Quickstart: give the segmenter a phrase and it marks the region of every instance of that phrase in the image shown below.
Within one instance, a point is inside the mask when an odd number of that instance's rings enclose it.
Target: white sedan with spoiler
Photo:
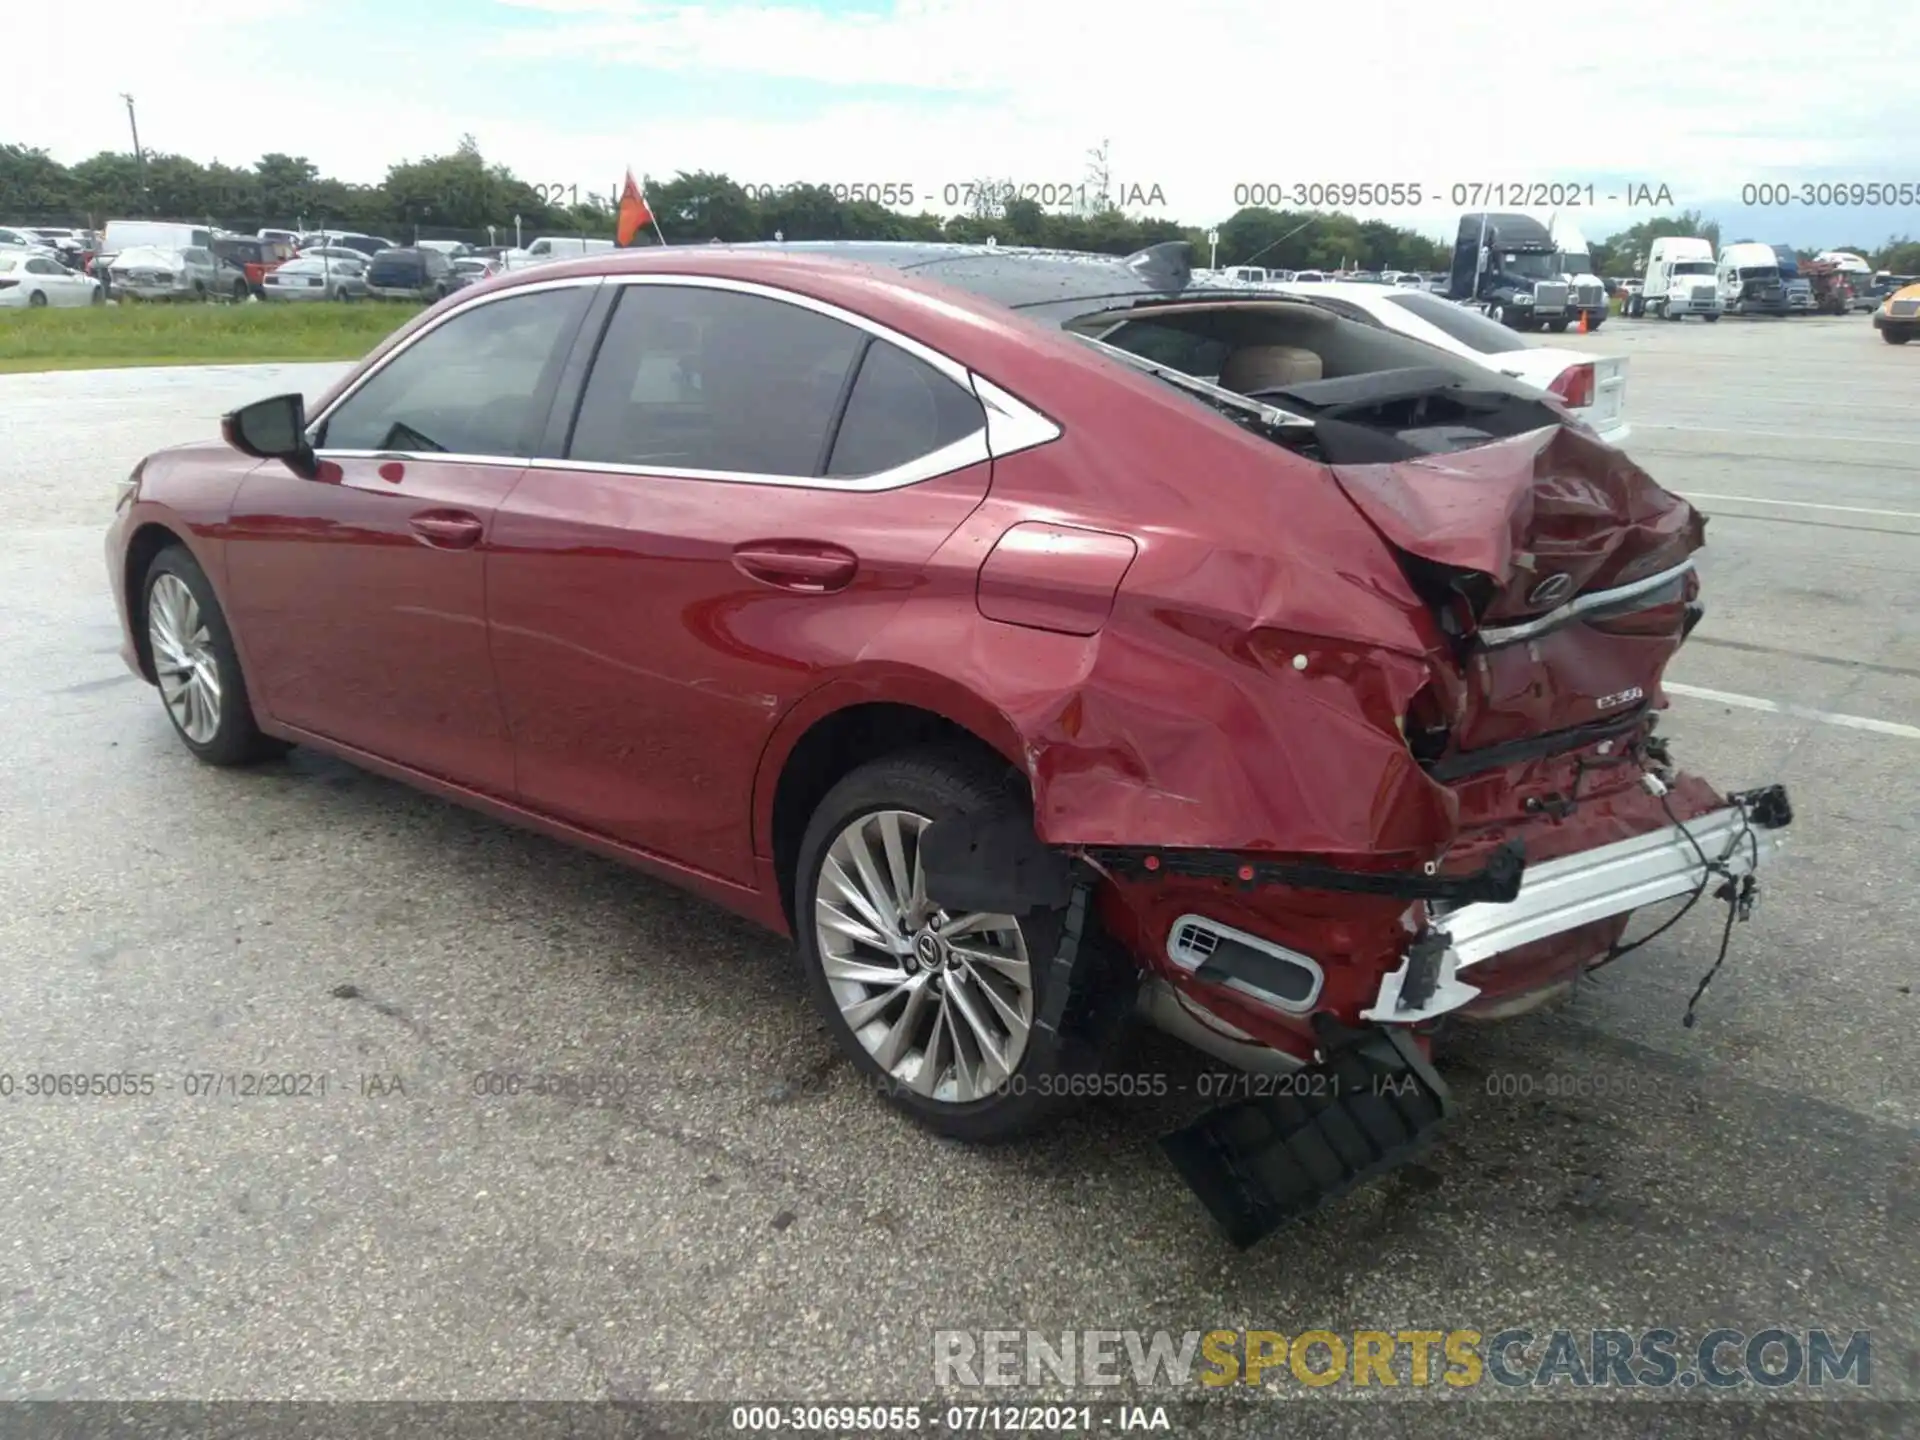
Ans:
[[[1534,344],[1517,332],[1438,295],[1397,287],[1333,282],[1303,286],[1284,284],[1266,286],[1342,310],[1351,319],[1368,320],[1496,371],[1552,395],[1607,443],[1619,446],[1631,435],[1624,408],[1627,360],[1623,357],[1596,356],[1582,351]]]

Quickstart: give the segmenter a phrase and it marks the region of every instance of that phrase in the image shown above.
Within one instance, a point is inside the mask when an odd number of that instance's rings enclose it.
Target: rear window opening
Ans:
[[[1557,423],[1566,418],[1531,390],[1497,373],[1369,322],[1353,321],[1307,302],[1195,303],[1083,317],[1065,328],[1135,358],[1204,402],[1311,459],[1331,464],[1388,462],[1459,451]]]

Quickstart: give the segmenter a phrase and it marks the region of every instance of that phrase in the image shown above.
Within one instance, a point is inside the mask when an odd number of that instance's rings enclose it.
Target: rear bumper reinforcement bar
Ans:
[[[1515,899],[1506,902],[1432,906],[1429,931],[1410,950],[1402,968],[1386,977],[1374,1006],[1363,1013],[1365,1018],[1388,1023],[1417,1023],[1465,1004],[1479,993],[1472,983],[1473,967],[1503,953],[1584,925],[1696,891],[1716,872],[1739,878],[1767,862],[1785,841],[1779,831],[1791,822],[1791,809],[1781,786],[1728,797],[1735,803],[1693,819],[1604,846],[1527,866]]]
[[[1507,904],[1473,903],[1433,916],[1433,925],[1445,931],[1462,970],[1522,945],[1583,925],[1695,890],[1706,877],[1701,855],[1739,876],[1766,862],[1785,839],[1777,828],[1769,828],[1737,803],[1691,821],[1590,850],[1528,866],[1515,899]]]

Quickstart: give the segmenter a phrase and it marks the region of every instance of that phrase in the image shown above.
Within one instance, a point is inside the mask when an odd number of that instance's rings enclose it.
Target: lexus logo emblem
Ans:
[[[1563,572],[1551,575],[1539,582],[1527,596],[1527,603],[1531,606],[1548,606],[1556,604],[1567,597],[1575,587],[1571,576]]]

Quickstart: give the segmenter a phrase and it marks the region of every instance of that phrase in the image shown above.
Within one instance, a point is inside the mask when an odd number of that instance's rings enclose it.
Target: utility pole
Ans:
[[[120,96],[126,103],[136,160],[139,171],[141,188],[143,199],[150,200],[144,156],[138,134],[134,97],[124,91]]]

